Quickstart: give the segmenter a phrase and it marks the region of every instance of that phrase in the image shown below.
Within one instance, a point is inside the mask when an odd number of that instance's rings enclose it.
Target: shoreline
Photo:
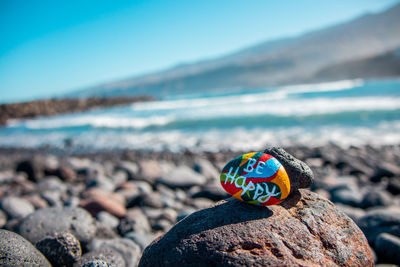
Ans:
[[[51,116],[86,111],[98,108],[104,108],[125,105],[138,102],[151,101],[155,98],[148,96],[131,96],[129,97],[112,97],[108,98],[102,97],[78,98],[54,98],[30,101],[22,102],[0,104],[0,126],[6,126],[8,121],[11,119],[29,119],[44,116]]]

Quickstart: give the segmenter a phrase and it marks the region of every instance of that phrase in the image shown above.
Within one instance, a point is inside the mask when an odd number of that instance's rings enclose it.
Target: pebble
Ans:
[[[376,238],[379,234],[384,233],[388,233],[396,236],[400,236],[400,208],[395,208],[393,209],[375,209],[367,212],[364,216],[359,219],[359,226],[364,233],[368,240],[370,244],[374,244]]]
[[[102,264],[101,266],[124,267],[126,266],[125,261],[121,254],[113,249],[112,249],[108,247],[103,247],[98,250],[94,250],[89,252],[89,253],[84,254],[73,266],[74,267],[93,266],[97,266],[94,264]]]
[[[125,216],[127,211],[125,207],[121,202],[114,199],[115,198],[110,198],[97,196],[97,197],[82,200],[79,205],[88,211],[94,216],[95,216],[101,211],[106,211],[111,214],[117,217],[121,218]]]
[[[57,233],[52,237],[48,237],[36,243],[36,248],[43,253],[53,266],[71,266],[81,257],[82,253],[81,247],[78,239],[73,235],[69,233]]]
[[[190,197],[195,198],[207,198],[214,201],[218,201],[224,199],[225,199],[230,196],[229,195],[221,186],[220,182],[218,181],[213,181],[207,183],[197,190],[197,191],[190,195]]]
[[[389,206],[393,203],[392,198],[392,197],[389,193],[378,188],[369,188],[369,189],[364,195],[361,203],[360,204],[362,208],[366,209],[371,207],[382,206]]]
[[[394,195],[399,195],[400,193],[400,176],[391,178],[387,186],[387,190]]]
[[[38,210],[26,217],[22,222],[20,226],[20,234],[29,240],[30,242],[35,243],[43,239],[48,236],[51,236],[57,233],[71,232],[80,242],[86,243],[94,237],[96,230],[95,221],[91,215],[84,209],[75,207],[52,207]]]
[[[155,180],[159,178],[163,175],[162,170],[159,163],[157,161],[153,160],[144,160],[139,162],[139,167],[141,175],[137,177],[136,178],[136,179],[140,179],[146,181],[150,183],[154,183]]]
[[[1,209],[0,212],[0,228],[2,228],[6,225],[7,221],[7,216]]]
[[[25,217],[35,211],[34,207],[33,206],[29,201],[16,197],[12,196],[7,196],[9,197],[4,197],[1,202],[1,207],[6,213],[10,219],[20,219]]]
[[[134,232],[128,232],[124,237],[132,240],[137,244],[139,245],[142,251],[154,240],[156,236],[153,234],[138,233]]]
[[[46,177],[37,183],[37,188],[39,192],[50,191],[56,191],[61,193],[65,193],[67,191],[68,185],[62,182],[58,177],[54,176],[46,176]]]
[[[313,172],[307,164],[291,155],[282,148],[276,147],[265,149],[264,153],[270,154],[278,160],[282,164],[286,171],[288,175],[290,180],[291,190],[292,192],[300,188],[307,188],[311,186],[314,180]]]
[[[134,232],[143,233],[148,233],[151,231],[151,227],[147,217],[145,216],[141,210],[136,208],[131,208],[133,209],[128,209],[128,211],[125,217],[120,220],[120,223],[118,227],[118,231],[122,236],[129,232],[134,231]]]
[[[379,261],[387,263],[390,263],[400,265],[400,238],[386,233],[382,233],[377,236],[375,243],[376,251],[378,253],[378,257]]]
[[[93,239],[90,244],[90,250],[98,250],[102,248],[110,248],[116,251],[121,254],[124,259],[126,266],[136,266],[139,260],[141,253],[140,247],[136,243],[130,239],[124,238],[117,238],[113,239]]]
[[[88,188],[94,188],[94,187],[102,190],[111,192],[114,191],[114,190],[116,186],[113,182],[112,179],[106,176],[101,174],[98,174],[96,175],[87,181],[86,186]]]
[[[201,158],[197,158],[193,169],[201,174],[209,180],[219,181],[218,180],[219,176],[219,172],[217,170],[212,164],[211,162],[205,159]]]
[[[240,200],[250,204],[266,206],[278,204],[288,196],[290,191],[290,181],[285,169],[279,161],[271,155],[259,152],[254,152],[239,156],[229,162],[222,170],[220,180],[223,188],[232,196]]]
[[[190,168],[186,166],[182,165],[183,166],[177,166],[157,180],[160,183],[168,186],[172,188],[188,188],[193,186],[200,185],[204,184],[206,182],[206,178],[198,173],[194,171]]]
[[[116,186],[120,186],[118,185],[122,184],[128,180],[128,176],[126,172],[118,170],[119,171],[115,171],[111,176],[111,179]]]
[[[127,175],[129,180],[133,180],[138,176],[139,172],[139,168],[137,164],[133,162],[127,161],[122,161],[116,166],[116,170],[120,170],[125,172]]]
[[[119,224],[119,219],[115,216],[105,211],[102,211],[98,213],[96,217],[99,222],[113,229],[117,227]]]
[[[331,199],[331,201],[335,203],[339,203],[350,206],[357,207],[361,207],[362,205],[361,204],[363,200],[363,193],[358,190],[351,190],[347,188],[338,188],[340,189],[330,191]]]
[[[21,236],[13,232],[8,231],[0,228],[0,266],[35,266],[52,267],[48,261],[41,252],[36,249],[29,241],[25,239]]]
[[[94,260],[96,261],[91,261],[86,263],[81,266],[83,267],[114,267],[114,266],[102,260]]]

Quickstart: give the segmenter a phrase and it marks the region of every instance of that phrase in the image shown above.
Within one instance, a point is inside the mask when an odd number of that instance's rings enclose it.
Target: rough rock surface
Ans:
[[[44,267],[51,266],[45,257],[29,242],[21,236],[15,233],[6,230],[0,229],[0,266],[25,266],[29,267],[34,266],[42,266]]]
[[[314,178],[313,172],[309,166],[305,163],[288,153],[282,148],[276,147],[267,148],[264,152],[273,156],[283,165],[289,177],[291,184],[291,192],[293,192],[300,188],[306,188],[310,187],[313,182]]]
[[[78,260],[81,256],[82,252],[80,244],[76,237],[69,233],[59,233],[52,237],[48,237],[40,241],[36,244],[37,249],[41,251],[51,263],[54,266],[72,266],[74,262]]]
[[[373,266],[373,256],[366,239],[355,223],[329,201],[314,193],[304,190],[300,190],[301,195],[297,203],[286,202],[281,206],[261,207],[249,205],[232,198],[219,202],[213,207],[193,213],[173,227],[170,231],[146,248],[138,266],[282,266]]]
[[[62,208],[54,207],[52,208],[46,208],[38,210],[25,218],[22,222],[19,230],[20,234],[34,244],[48,236],[52,236],[56,233],[69,232],[75,236],[81,242],[87,242],[92,239],[96,231],[95,221],[89,213],[83,209],[75,207],[73,208]]]

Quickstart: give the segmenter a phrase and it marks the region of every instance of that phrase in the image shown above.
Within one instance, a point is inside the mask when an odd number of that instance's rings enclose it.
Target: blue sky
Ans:
[[[167,1],[163,0],[127,1],[115,0],[106,1],[100,0],[36,1],[0,0],[0,102],[5,102],[45,97],[83,88],[110,81],[159,70],[178,64],[219,56],[262,41],[299,34],[350,19],[367,12],[379,12],[398,2],[398,0],[300,0],[292,1],[254,0],[181,0]]]

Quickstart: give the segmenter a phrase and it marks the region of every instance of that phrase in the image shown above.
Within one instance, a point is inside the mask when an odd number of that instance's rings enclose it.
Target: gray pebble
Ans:
[[[123,236],[127,233],[132,231],[140,233],[148,233],[151,231],[151,227],[147,217],[146,217],[140,209],[134,208],[133,209],[129,209],[125,218],[121,219],[118,229],[119,233]]]
[[[370,244],[374,244],[376,237],[381,233],[385,232],[396,236],[400,236],[400,209],[390,209],[379,209],[368,211],[364,216],[359,219],[359,227],[364,233]]]
[[[133,232],[127,233],[124,237],[132,240],[137,244],[140,246],[141,250],[143,250],[154,240],[156,236],[152,234],[139,233]]]
[[[88,266],[94,266],[90,264],[98,263],[99,260],[103,264],[107,263],[109,265],[99,265],[102,266],[125,267],[126,266],[125,261],[121,254],[118,252],[108,247],[104,247],[100,249],[92,251],[83,255],[73,266],[75,267],[79,267],[86,266],[85,264],[89,264]]]
[[[120,253],[124,259],[127,266],[136,266],[139,260],[141,252],[140,248],[135,242],[130,239],[124,238],[117,238],[113,239],[93,239],[90,244],[90,250],[98,250],[102,248],[110,248]]]
[[[100,211],[96,216],[97,220],[103,224],[104,225],[113,229],[117,227],[119,224],[119,219],[113,215],[105,211]]]
[[[370,188],[364,195],[363,200],[361,203],[361,207],[365,209],[376,206],[390,206],[392,203],[392,196],[387,192],[380,189],[372,189]]]
[[[378,253],[378,257],[379,261],[387,263],[391,263],[395,264],[400,265],[400,238],[386,233],[383,233],[378,235],[375,242],[376,252]]]
[[[34,266],[38,266],[50,267],[51,265],[43,255],[28,241],[21,236],[13,232],[8,231],[0,228],[0,266],[24,266],[29,267]]]
[[[57,233],[69,232],[79,239],[79,241],[85,243],[92,239],[96,231],[95,221],[91,215],[84,209],[75,207],[53,207],[49,208],[45,208],[38,210],[24,219],[20,226],[20,234],[33,243],[35,243],[43,239],[48,236],[51,236]]]
[[[172,188],[187,188],[198,185],[202,185],[206,182],[206,178],[198,173],[194,171],[190,168],[186,166],[182,165],[183,166],[177,166],[157,180],[159,183],[164,184]]]
[[[116,186],[112,180],[112,179],[104,175],[99,175],[96,175],[89,180],[88,182],[87,180],[86,187],[89,188],[96,187],[102,189],[102,190],[111,192],[114,191],[114,190]]]
[[[7,197],[5,197],[1,202],[1,206],[2,208],[7,214],[10,219],[20,219],[30,214],[35,210],[32,204],[28,201],[17,197],[11,196]]]

